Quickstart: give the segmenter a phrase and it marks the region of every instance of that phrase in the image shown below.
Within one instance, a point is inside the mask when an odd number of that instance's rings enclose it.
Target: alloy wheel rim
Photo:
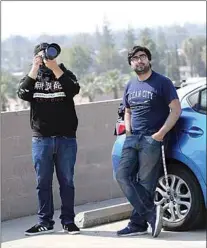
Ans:
[[[168,193],[167,190],[164,176],[159,179],[158,184],[156,190],[155,199],[155,203],[156,205],[160,205],[162,206],[164,211],[163,218],[166,222],[175,223],[180,221],[184,219],[188,214],[190,210],[192,203],[192,198],[190,190],[188,186],[185,181],[181,178],[175,175],[169,174],[168,177],[169,185],[170,189]]]

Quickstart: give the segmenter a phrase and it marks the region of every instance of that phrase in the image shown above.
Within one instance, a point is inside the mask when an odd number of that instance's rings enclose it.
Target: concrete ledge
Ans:
[[[127,202],[119,204],[96,209],[82,212],[76,215],[75,223],[81,228],[85,228],[107,223],[122,220],[129,218],[130,215],[132,210],[132,205]]]

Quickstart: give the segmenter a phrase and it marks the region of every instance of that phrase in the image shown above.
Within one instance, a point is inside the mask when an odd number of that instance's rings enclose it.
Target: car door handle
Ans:
[[[202,136],[204,132],[203,131],[203,130],[195,126],[194,126],[189,129],[185,129],[181,131],[187,134],[192,137],[197,137]]]

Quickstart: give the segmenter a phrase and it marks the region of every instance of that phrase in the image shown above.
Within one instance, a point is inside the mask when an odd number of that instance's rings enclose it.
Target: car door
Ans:
[[[198,89],[191,93],[183,99],[181,103],[182,105],[182,114],[179,123],[179,142],[180,148],[183,154],[196,164],[201,173],[203,178],[206,183],[206,107],[206,87]]]

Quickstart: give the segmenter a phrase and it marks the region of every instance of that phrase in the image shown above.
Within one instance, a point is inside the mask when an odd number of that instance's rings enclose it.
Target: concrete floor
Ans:
[[[36,223],[36,216],[30,216],[8,221],[2,223],[2,242],[1,247],[4,248],[111,248],[115,247],[120,248],[206,248],[206,230],[201,230],[186,232],[167,232],[163,231],[157,239],[152,238],[149,229],[149,234],[141,236],[123,237],[116,237],[116,231],[126,226],[128,221],[125,220],[81,230],[81,234],[72,236],[61,232],[61,228],[58,217],[60,212],[56,210],[54,218],[56,222],[55,233],[29,237],[24,236],[24,231]],[[76,213],[94,208],[93,204],[88,204],[86,205],[76,207]]]

